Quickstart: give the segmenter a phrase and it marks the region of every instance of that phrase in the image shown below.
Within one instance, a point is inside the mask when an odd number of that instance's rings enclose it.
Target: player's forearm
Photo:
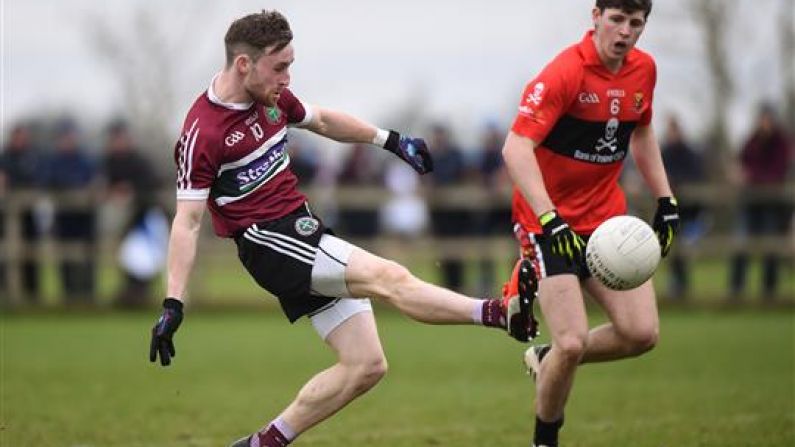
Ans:
[[[178,212],[173,221],[170,235],[167,266],[168,270],[167,281],[167,296],[183,300],[186,293],[188,280],[195,260],[200,223],[200,218],[184,214]]]
[[[637,130],[632,136],[631,145],[631,149],[634,160],[639,171],[655,197],[667,197],[673,195],[662,160],[660,149],[653,132],[649,126]]]
[[[555,208],[547,192],[539,166],[534,153],[535,143],[531,140],[509,131],[502,153],[508,173],[514,184],[518,187],[525,199],[537,216]]]
[[[315,108],[316,121],[311,124],[310,129],[311,130],[326,137],[337,141],[349,143],[372,143],[376,135],[377,130],[376,127],[357,118],[343,112],[322,108]]]

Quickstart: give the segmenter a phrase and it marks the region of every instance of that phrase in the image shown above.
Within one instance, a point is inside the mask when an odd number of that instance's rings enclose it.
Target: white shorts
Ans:
[[[351,254],[356,246],[329,234],[323,234],[320,240],[311,274],[311,290],[312,294],[328,297],[338,297],[335,301],[309,315],[312,325],[321,337],[325,340],[332,331],[355,314],[366,311],[372,312],[372,307],[369,299],[360,299],[352,298],[345,279],[345,270]]]

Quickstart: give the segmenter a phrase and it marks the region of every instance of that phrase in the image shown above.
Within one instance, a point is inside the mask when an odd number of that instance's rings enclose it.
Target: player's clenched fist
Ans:
[[[550,242],[553,254],[563,257],[569,265],[575,265],[581,262],[584,256],[585,247],[585,243],[583,239],[571,229],[569,225],[553,210],[545,213],[540,216],[539,220],[542,226],[544,235]]]
[[[415,138],[403,136],[391,129],[384,148],[395,154],[411,166],[414,170],[420,174],[425,174],[433,171],[433,161],[425,141],[420,138]]]
[[[163,303],[163,312],[151,332],[151,336],[150,353],[149,358],[151,362],[156,362],[159,353],[161,365],[165,366],[169,365],[171,361],[171,357],[175,357],[175,350],[173,342],[173,335],[177,330],[183,318],[183,314],[182,310],[183,306],[182,302],[173,298],[166,298]]]

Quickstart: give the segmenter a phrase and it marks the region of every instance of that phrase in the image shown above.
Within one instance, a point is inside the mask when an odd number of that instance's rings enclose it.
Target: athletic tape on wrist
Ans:
[[[541,226],[545,225],[556,217],[557,215],[556,211],[552,210],[542,214],[539,218],[539,222],[543,225]]]
[[[385,146],[389,136],[389,131],[384,129],[376,128],[376,133],[371,143],[382,148]]]

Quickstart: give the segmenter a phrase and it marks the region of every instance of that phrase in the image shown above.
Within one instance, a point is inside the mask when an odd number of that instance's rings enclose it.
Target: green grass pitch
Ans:
[[[176,338],[177,356],[173,365],[165,369],[147,362],[148,332],[156,314],[35,314],[2,316],[2,409],[0,419],[0,446],[32,446],[101,447],[224,446],[237,437],[254,430],[278,412],[310,375],[332,362],[332,356],[305,322],[291,328],[276,310],[263,309],[251,312],[189,312]],[[561,439],[565,447],[795,446],[794,331],[795,313],[790,309],[709,312],[681,309],[663,311],[661,344],[645,357],[607,364],[588,365],[580,369]],[[332,419],[300,437],[295,446],[527,446],[532,432],[532,402],[534,390],[519,361],[524,347],[494,330],[468,327],[433,327],[414,323],[387,309],[377,307],[380,331],[390,363],[390,372],[376,388]]]

